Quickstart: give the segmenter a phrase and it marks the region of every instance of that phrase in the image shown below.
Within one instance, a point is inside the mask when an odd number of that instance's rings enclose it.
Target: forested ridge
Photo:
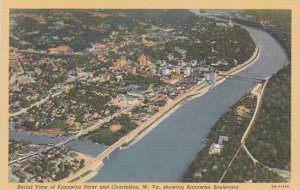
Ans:
[[[291,136],[291,69],[291,65],[289,64],[272,76],[267,86],[265,94],[263,100],[262,106],[257,119],[247,142],[247,146],[254,156],[260,161],[270,167],[280,168],[281,169],[290,170],[291,148],[290,150]]]

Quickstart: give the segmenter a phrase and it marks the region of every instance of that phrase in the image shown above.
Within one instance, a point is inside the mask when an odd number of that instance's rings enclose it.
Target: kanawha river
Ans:
[[[110,155],[109,159],[104,162],[105,164],[96,176],[90,180],[91,182],[116,181],[120,181],[136,182],[140,181],[151,182],[170,182],[181,181],[183,175],[189,165],[194,159],[199,150],[205,145],[203,143],[209,131],[217,120],[239,99],[253,88],[254,84],[254,80],[232,79],[228,79],[205,94],[186,103],[167,118],[141,140],[129,148],[122,150],[117,150]],[[256,62],[244,70],[239,73],[239,75],[247,75],[251,77],[265,78],[270,76],[288,62],[287,56],[282,48],[274,38],[264,31],[255,28],[245,27],[258,42],[260,46],[260,56]],[[95,156],[104,150],[104,146],[91,143],[77,141],[73,141],[67,145],[75,149]],[[29,141],[37,143],[57,143],[62,139],[53,139],[45,137],[33,137],[10,130],[10,138]]]

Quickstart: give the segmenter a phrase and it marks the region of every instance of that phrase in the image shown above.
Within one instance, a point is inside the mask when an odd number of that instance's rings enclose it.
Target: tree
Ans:
[[[80,164],[79,168],[83,168],[85,164],[85,160],[83,159],[80,160]]]

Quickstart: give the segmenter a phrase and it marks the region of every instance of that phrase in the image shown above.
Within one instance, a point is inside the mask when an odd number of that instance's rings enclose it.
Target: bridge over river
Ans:
[[[79,138],[79,137],[87,134],[92,131],[97,129],[103,125],[104,123],[108,122],[115,117],[116,117],[131,110],[131,108],[129,108],[122,111],[116,113],[106,118],[95,123],[91,126],[78,132],[77,134],[67,138],[64,140],[52,146],[45,149],[42,149],[37,152],[28,154],[24,156],[17,159],[13,160],[9,162],[9,165],[22,161],[23,161],[31,157],[40,155],[44,153],[46,153],[52,149],[60,147],[74,140]],[[116,146],[113,146],[112,149],[115,150],[114,147]],[[107,155],[108,156],[111,152]]]
[[[219,76],[223,76],[227,78],[235,79],[239,80],[237,79],[246,79],[244,80],[252,79],[258,81],[265,81],[266,79],[258,77],[254,77],[246,75],[241,75],[233,74],[235,75],[229,74],[221,74],[223,73],[219,74]]]

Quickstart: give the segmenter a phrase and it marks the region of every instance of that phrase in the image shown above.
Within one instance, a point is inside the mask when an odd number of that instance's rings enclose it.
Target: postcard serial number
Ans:
[[[272,188],[276,189],[274,188],[281,188],[279,189],[285,188],[289,188],[289,185],[271,185],[271,189]]]

